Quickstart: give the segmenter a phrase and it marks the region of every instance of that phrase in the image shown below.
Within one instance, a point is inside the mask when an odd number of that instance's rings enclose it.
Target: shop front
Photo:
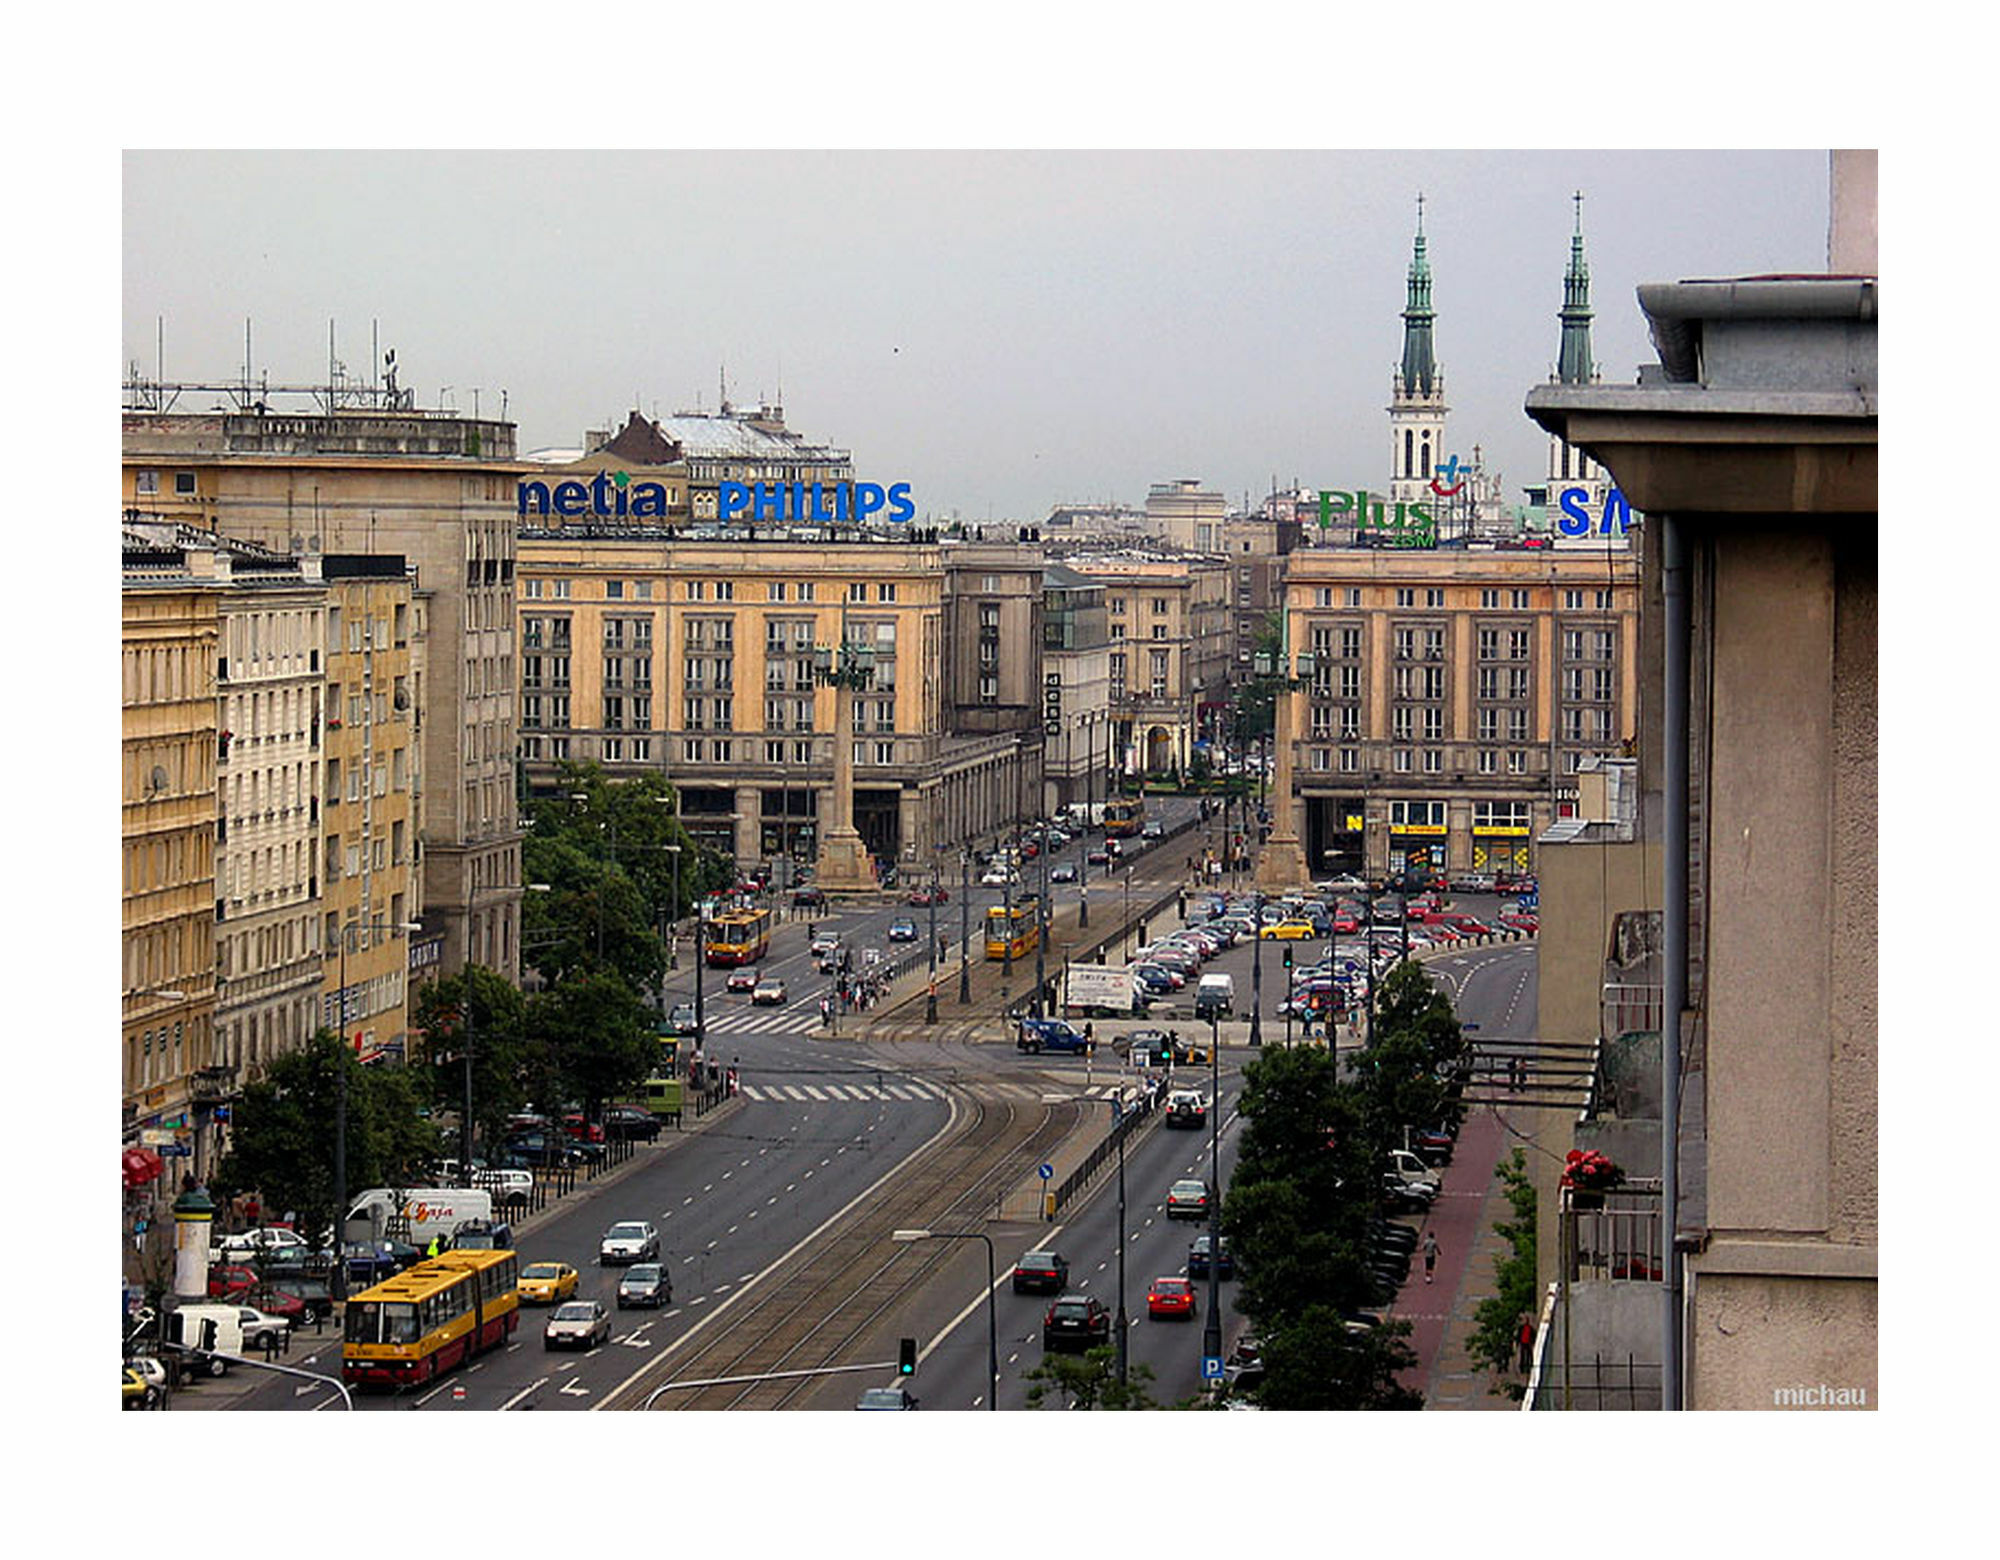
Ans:
[[[1531,870],[1531,828],[1532,804],[1526,801],[1509,802],[1479,802],[1474,805],[1471,833],[1472,837],[1470,870],[1497,875],[1527,875]]]
[[[1408,873],[1424,876],[1443,877],[1447,871],[1448,825],[1446,803],[1441,800],[1392,800],[1389,809],[1388,847],[1388,869],[1391,874]]]

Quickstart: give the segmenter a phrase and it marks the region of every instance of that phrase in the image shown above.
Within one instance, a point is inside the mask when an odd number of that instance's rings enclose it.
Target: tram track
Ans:
[[[953,1254],[951,1242],[892,1244],[890,1234],[900,1228],[955,1228],[981,1223],[999,1193],[1016,1183],[1024,1165],[1045,1158],[1082,1118],[1075,1104],[1027,1106],[966,1096],[965,1126],[894,1178],[864,1205],[823,1235],[715,1332],[675,1358],[671,1378],[648,1385],[644,1405],[669,1410],[779,1409],[796,1405],[824,1379],[819,1373],[779,1378],[781,1372],[823,1372],[829,1366],[864,1364],[871,1338],[895,1309]],[[765,1379],[672,1389],[672,1383],[755,1376]]]

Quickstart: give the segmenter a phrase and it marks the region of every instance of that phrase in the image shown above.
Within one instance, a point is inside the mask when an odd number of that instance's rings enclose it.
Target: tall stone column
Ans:
[[[853,689],[838,681],[834,686],[835,702],[832,817],[821,838],[815,871],[815,884],[829,892],[856,892],[874,889],[876,882],[866,849],[853,823]]]
[[[1257,888],[1269,892],[1281,892],[1307,885],[1311,876],[1298,829],[1296,803],[1293,793],[1293,756],[1297,691],[1289,685],[1281,685],[1274,702],[1274,748],[1273,781],[1270,803],[1273,818],[1272,831],[1257,860],[1254,877]]]

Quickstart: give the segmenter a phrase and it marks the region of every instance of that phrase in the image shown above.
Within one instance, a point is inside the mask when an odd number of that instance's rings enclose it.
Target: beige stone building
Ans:
[[[214,549],[189,532],[163,537],[155,526],[124,533],[121,654],[122,952],[122,1128],[126,1145],[172,1149],[170,1187],[184,1170],[204,1178],[216,1157],[213,1109],[229,1087],[214,1045],[216,773],[219,735],[216,678],[222,581],[217,574]]]
[[[1285,630],[1291,655],[1316,658],[1310,682],[1280,697],[1279,740],[1290,740],[1297,827],[1311,876],[1348,871],[1378,876],[1401,870],[1523,872],[1535,869],[1534,836],[1575,805],[1577,772],[1587,758],[1622,752],[1638,722],[1638,573],[1630,550],[1599,556],[1475,544],[1447,550],[1320,546],[1291,553],[1284,583]]]
[[[418,410],[393,389],[370,406],[351,402],[372,392],[323,389],[316,411],[281,413],[240,385],[167,386],[129,385],[123,424],[123,478],[127,507],[145,508],[278,551],[303,555],[364,553],[403,556],[429,596],[429,663],[422,704],[424,920],[444,936],[444,967],[457,968],[466,957],[519,978],[520,832],[515,806],[516,688],[514,549],[517,474],[511,423]],[[197,414],[169,410],[176,393],[223,394],[241,409]]]
[[[318,562],[218,537],[217,560],[228,576],[221,598],[217,675],[220,725],[217,766],[215,939],[218,1058],[246,1082],[274,1057],[303,1045],[318,1028],[322,949],[319,904],[323,730],[327,600]]]
[[[870,686],[850,693],[855,826],[878,863],[927,872],[936,849],[994,834],[1039,795],[1038,659],[1000,650],[1034,642],[1040,631],[1039,552],[1018,546],[948,544],[903,527],[845,528],[841,536],[790,540],[780,527],[712,535],[634,527],[527,527],[521,533],[522,751],[529,786],[551,786],[558,761],[594,759],[612,774],[664,773],[677,789],[683,824],[694,837],[744,864],[813,860],[832,817],[834,689],[814,680],[814,648],[864,644],[874,653]]]
[[[1234,645],[1232,572],[1222,560],[1200,556],[1129,552],[1116,554],[1076,554],[1063,559],[1068,567],[1104,585],[1108,641],[1108,700],[1111,713],[1113,766],[1120,775],[1185,773],[1192,762],[1196,743],[1219,735],[1229,701]]]
[[[424,904],[422,868],[423,721],[429,598],[400,554],[328,554],[319,559],[328,597],[320,899],[322,960],[320,1025],[345,1036],[361,1055],[407,1055],[407,1006],[413,944],[423,941],[407,929]]]

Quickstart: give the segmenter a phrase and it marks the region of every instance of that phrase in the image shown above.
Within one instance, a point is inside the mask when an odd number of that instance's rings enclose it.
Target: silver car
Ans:
[[[601,1342],[609,1342],[610,1317],[601,1301],[593,1300],[570,1300],[557,1307],[545,1326],[545,1349],[570,1348],[590,1349]]]
[[[660,1244],[657,1231],[650,1223],[643,1221],[628,1221],[615,1224],[607,1231],[600,1244],[600,1264],[627,1264],[659,1260]]]

